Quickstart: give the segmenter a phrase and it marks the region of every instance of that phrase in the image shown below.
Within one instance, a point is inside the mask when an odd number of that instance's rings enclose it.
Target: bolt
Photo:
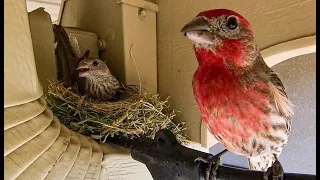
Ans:
[[[144,20],[146,18],[147,14],[147,13],[144,9],[140,8],[138,12],[138,17],[142,20]]]

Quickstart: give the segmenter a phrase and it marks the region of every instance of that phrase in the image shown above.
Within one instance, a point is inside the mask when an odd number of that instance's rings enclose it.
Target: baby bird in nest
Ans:
[[[84,56],[79,59],[79,63],[77,67],[78,75],[78,86],[80,93],[86,94],[95,99],[101,101],[108,101],[114,98],[117,92],[120,88],[120,84],[118,80],[112,75],[108,67],[105,62],[99,59],[88,59],[89,51],[87,51]]]

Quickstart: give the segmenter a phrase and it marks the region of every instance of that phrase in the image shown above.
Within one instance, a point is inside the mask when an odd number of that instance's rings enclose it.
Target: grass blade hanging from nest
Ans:
[[[49,86],[45,96],[49,106],[62,123],[66,125],[67,127],[80,133],[101,141],[105,141],[106,137],[117,135],[124,137],[133,139],[144,135],[153,139],[156,132],[161,129],[166,128],[172,131],[180,142],[185,142],[189,140],[185,133],[186,128],[183,123],[176,124],[172,121],[175,116],[175,111],[169,109],[168,99],[164,101],[161,101],[159,95],[153,95],[147,92],[140,94],[138,88],[131,86],[125,87],[125,91],[119,101],[113,102],[97,102],[85,96],[80,96],[64,86],[62,82],[52,82]]]

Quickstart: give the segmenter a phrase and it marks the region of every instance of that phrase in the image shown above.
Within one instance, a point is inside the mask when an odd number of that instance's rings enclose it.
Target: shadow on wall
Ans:
[[[273,70],[278,73],[278,74],[285,86],[288,96],[295,105],[294,110],[295,114],[292,119],[292,131],[288,143],[280,156],[280,161],[282,164],[285,172],[311,174],[316,174],[316,98],[316,57],[315,53],[295,57],[280,63],[272,67]],[[232,166],[248,168],[248,163],[245,157],[229,153],[222,157],[221,163],[225,165],[232,165]],[[225,148],[220,143],[210,148],[210,153],[215,154],[222,151]]]

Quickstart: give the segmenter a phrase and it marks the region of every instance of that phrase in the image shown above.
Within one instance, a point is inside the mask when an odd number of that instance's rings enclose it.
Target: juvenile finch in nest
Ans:
[[[112,99],[120,88],[120,84],[118,80],[112,75],[108,67],[105,62],[99,59],[88,59],[89,51],[87,51],[84,56],[80,58],[79,63],[77,67],[78,77],[79,78],[78,82],[78,86],[80,93],[89,95],[91,97],[97,100],[104,101],[108,101]]]
[[[256,44],[253,32],[248,21],[243,17],[237,13],[230,10],[222,9],[217,9],[201,12],[182,29],[182,33],[194,43],[194,51],[199,64],[192,81],[193,91],[203,122],[215,138],[226,147],[227,151],[226,150],[216,156],[208,157],[201,157],[197,159],[209,163],[209,169],[207,169],[206,179],[215,179],[220,156],[228,151],[247,157],[249,161],[249,169],[265,171],[265,180],[271,172],[275,180],[283,177],[283,171],[281,165],[278,160],[278,158],[289,137],[291,127],[292,105],[288,99],[283,84],[276,74],[268,67],[264,61]]]

